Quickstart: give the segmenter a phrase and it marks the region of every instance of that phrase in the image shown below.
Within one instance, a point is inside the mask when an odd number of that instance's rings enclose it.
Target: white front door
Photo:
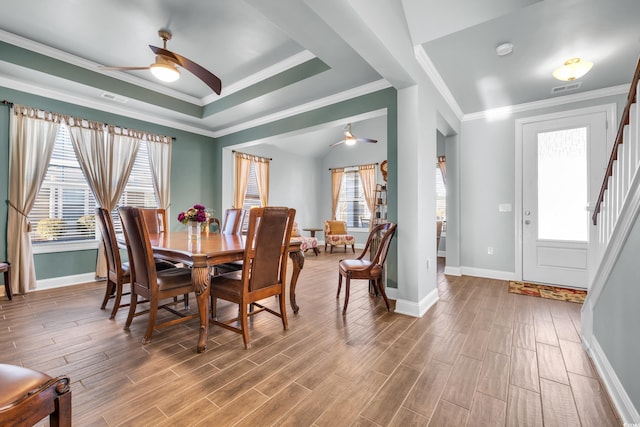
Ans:
[[[596,229],[592,224],[587,206],[593,204],[597,198],[607,158],[606,149],[606,111],[525,123],[522,128],[522,169],[523,173],[522,204],[522,277],[524,281],[583,288],[588,288],[589,242],[597,238]]]

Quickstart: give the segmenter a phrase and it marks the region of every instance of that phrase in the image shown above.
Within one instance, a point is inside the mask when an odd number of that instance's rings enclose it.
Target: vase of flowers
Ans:
[[[182,223],[187,225],[188,238],[194,240],[200,238],[200,233],[201,229],[200,227],[201,223],[206,223],[208,220],[208,214],[204,205],[196,204],[192,207],[183,212],[180,212],[177,219]]]

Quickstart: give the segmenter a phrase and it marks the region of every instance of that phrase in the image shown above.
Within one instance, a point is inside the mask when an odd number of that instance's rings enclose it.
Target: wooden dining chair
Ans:
[[[0,262],[0,271],[4,276],[4,281],[5,293],[8,299],[12,301],[11,278],[11,264],[7,261],[3,262]]]
[[[242,234],[242,229],[247,210],[242,209],[230,208],[225,211],[224,220],[221,228],[219,228],[221,234],[231,235],[233,234],[238,235]],[[213,267],[213,275],[223,274],[228,272],[242,270],[243,261],[234,261],[231,262],[220,264]]]
[[[391,241],[396,230],[396,224],[392,223],[384,223],[374,227],[370,233],[365,246],[361,254],[355,259],[340,260],[339,265],[339,276],[338,289],[336,298],[339,298],[342,284],[342,278],[346,277],[345,290],[345,299],[344,303],[343,314],[346,314],[350,291],[350,281],[353,279],[361,279],[368,280],[371,286],[378,292],[382,295],[388,311],[390,310],[389,302],[384,287],[382,279],[384,263],[386,259]],[[369,260],[364,258],[372,245],[373,241],[377,238],[379,234],[382,234],[377,250],[374,256]]]
[[[118,208],[125,236],[129,258],[131,278],[131,300],[125,330],[129,330],[133,318],[148,313],[149,317],[146,333],[142,341],[146,345],[151,339],[154,328],[161,328],[190,320],[198,317],[198,313],[189,315],[174,309],[175,301],[163,303],[163,300],[187,294],[194,291],[191,276],[191,270],[187,268],[174,268],[157,271],[147,227],[141,208],[126,206]],[[162,323],[157,323],[158,309],[165,309],[179,317]],[[149,308],[140,312],[136,312],[139,297],[144,298],[149,304]]]
[[[242,228],[246,214],[246,210],[242,209],[231,208],[226,210],[223,221],[221,230],[221,234],[242,234]]]
[[[123,292],[124,284],[130,283],[130,268],[129,263],[123,262],[121,256],[111,215],[107,210],[101,207],[95,208],[96,216],[96,221],[101,234],[106,256],[107,266],[107,284],[104,297],[101,305],[101,309],[105,309],[107,304],[110,299],[114,299],[114,305],[111,312],[110,319],[114,319],[119,308],[130,306],[128,303],[122,304],[121,301],[123,295],[130,295],[130,292]],[[176,267],[173,264],[162,260],[155,260],[157,270],[163,270]]]
[[[158,233],[168,231],[168,222],[165,209],[157,208],[142,208],[142,213],[145,219],[149,232],[150,233]]]
[[[70,381],[68,377],[62,376],[54,378],[42,372],[20,366],[5,364],[0,364],[0,426],[24,426],[43,425],[39,421],[48,416],[50,427],[70,427],[72,422],[72,404],[71,399],[72,393],[69,385]]]
[[[231,272],[212,277],[211,282],[212,323],[243,335],[245,349],[251,348],[247,318],[264,310],[281,318],[284,330],[288,328],[286,312],[286,299],[285,288],[288,248],[296,210],[284,207],[265,207],[251,209],[242,267],[241,271]],[[217,299],[223,299],[240,305],[238,317],[220,322],[217,317]],[[279,306],[279,313],[257,302],[272,296],[278,296]],[[239,321],[240,327],[231,325]]]

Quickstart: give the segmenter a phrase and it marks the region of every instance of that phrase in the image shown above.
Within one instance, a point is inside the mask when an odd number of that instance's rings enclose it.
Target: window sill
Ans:
[[[90,250],[97,249],[99,244],[100,243],[96,240],[92,241],[72,242],[38,243],[40,244],[32,244],[32,248],[33,254],[42,254],[51,253],[68,252],[86,250]]]

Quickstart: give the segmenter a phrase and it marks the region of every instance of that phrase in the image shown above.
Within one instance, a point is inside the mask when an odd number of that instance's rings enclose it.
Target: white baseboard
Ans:
[[[590,343],[584,342],[605,387],[625,426],[626,425],[640,425],[640,415],[626,392],[619,379],[596,338],[592,337]]]
[[[436,287],[424,298],[420,301],[418,303],[401,299],[396,298],[396,303],[395,312],[397,313],[406,315],[414,317],[422,317],[427,310],[438,301],[438,292]],[[397,290],[395,290],[395,295],[397,295]]]
[[[36,290],[49,289],[62,287],[72,285],[96,281],[97,280],[94,272],[89,273],[85,273],[76,275],[57,277],[48,279],[37,280],[36,285]]]
[[[455,267],[445,266],[444,274],[447,275],[457,276],[461,276],[462,275],[460,267]]]
[[[501,280],[517,280],[515,272],[511,272],[495,270],[482,269],[471,267],[460,267],[460,271],[462,275],[466,275],[471,276],[487,278]]]

